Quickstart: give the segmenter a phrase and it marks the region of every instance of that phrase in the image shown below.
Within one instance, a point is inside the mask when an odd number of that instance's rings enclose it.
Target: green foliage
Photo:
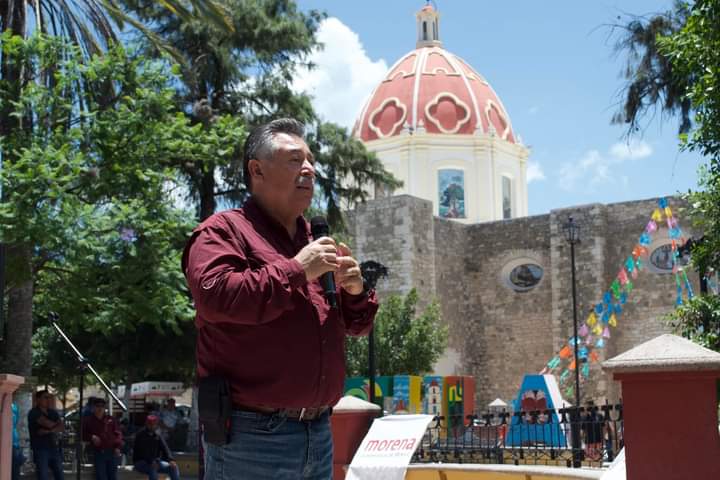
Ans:
[[[201,21],[186,21],[151,0],[122,0],[126,7],[140,18],[155,25],[154,31],[166,42],[174,46],[184,57],[182,83],[178,86],[180,102],[193,123],[206,125],[219,115],[228,114],[248,125],[254,125],[273,119],[286,116],[297,118],[308,126],[308,143],[317,156],[319,186],[316,207],[324,211],[333,230],[342,231],[344,227],[341,211],[367,199],[363,186],[378,184],[390,189],[400,185],[383,167],[381,163],[342,127],[318,121],[307,96],[293,91],[291,84],[297,69],[308,66],[307,55],[318,46],[315,34],[324,15],[314,10],[302,12],[292,0],[227,0],[223,2],[233,25],[232,31],[218,29],[216,25]],[[178,165],[188,183],[192,201],[198,206],[198,217],[203,220],[219,207],[237,206],[243,202],[247,193],[242,177],[239,142],[235,149],[222,149],[235,152],[235,156],[209,156],[179,159]],[[238,136],[238,142],[244,141],[244,136]],[[150,52],[153,46],[145,42]]]
[[[700,183],[701,190],[687,195],[692,206],[691,212],[695,224],[704,234],[704,242],[693,250],[693,262],[702,272],[711,269],[720,270],[720,0],[697,0],[692,6],[684,26],[677,33],[658,40],[660,50],[672,63],[674,77],[687,79],[686,97],[693,105],[695,127],[688,135],[683,137],[683,144],[686,149],[699,152],[709,160],[709,165],[701,170]]]
[[[714,295],[701,295],[693,298],[675,310],[669,317],[670,324],[675,332],[709,349],[720,352],[720,296]]]
[[[628,85],[624,91],[625,99],[623,110],[614,119],[629,123],[632,134],[639,119],[656,108],[671,116],[677,115],[680,119],[681,145],[686,149],[699,152],[708,159],[708,165],[702,168],[700,174],[699,191],[688,193],[686,197],[691,206],[689,212],[698,231],[704,232],[704,242],[695,247],[692,253],[693,263],[701,271],[720,270],[720,0],[699,0],[692,2],[676,2],[672,10],[649,18],[633,17],[626,25],[618,27],[625,33],[616,44],[616,51],[625,51],[628,55],[626,74]]]
[[[12,116],[22,119],[22,128],[0,139],[2,150],[7,153],[1,180],[5,188],[0,210],[3,243],[30,245],[33,253],[34,313],[36,328],[34,368],[44,372],[71,371],[73,356],[54,337],[43,320],[50,310],[59,312],[63,328],[111,379],[140,379],[163,368],[177,376],[187,376],[192,366],[192,310],[179,267],[179,253],[192,224],[192,215],[175,207],[173,198],[177,174],[172,168],[172,159],[189,155],[206,139],[176,107],[171,80],[163,72],[163,64],[131,57],[118,45],[105,55],[83,60],[80,50],[56,38],[36,36],[26,40],[3,34],[3,57],[22,65],[28,79],[18,86],[0,82],[0,108],[10,108]],[[8,266],[10,284],[19,281],[13,263]],[[70,364],[60,364],[59,358],[69,358]]]
[[[416,313],[418,296],[415,288],[405,296],[391,296],[383,301],[376,316],[374,330],[377,375],[394,375],[399,374],[422,375],[432,371],[433,366],[447,346],[447,327],[441,322],[439,307],[436,302],[430,303],[420,315]],[[348,338],[346,345],[346,363],[348,376],[367,376],[368,343],[366,338]]]
[[[294,2],[286,0],[226,0],[221,3],[233,29],[220,28],[215,24],[199,19],[189,21],[151,0],[122,0],[125,7],[144,22],[152,26],[152,31],[166,43],[172,45],[182,57],[182,74],[177,85],[177,101],[192,123],[208,128],[215,124],[218,116],[229,115],[244,126],[283,116],[292,116],[309,123],[314,117],[309,97],[292,92],[290,84],[297,67],[304,64],[306,55],[317,45],[314,37],[321,15],[314,11],[306,13],[299,10]],[[218,155],[212,150],[206,154],[177,159],[177,165],[187,183],[191,202],[198,207],[198,218],[205,219],[218,208],[240,205],[248,194],[243,183],[240,153],[245,136],[237,135],[233,144],[219,150],[226,155]],[[140,38],[149,54],[157,54],[155,46],[143,34]]]

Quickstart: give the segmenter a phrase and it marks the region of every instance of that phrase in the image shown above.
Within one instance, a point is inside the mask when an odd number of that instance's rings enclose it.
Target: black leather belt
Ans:
[[[276,408],[259,405],[233,405],[233,408],[237,410],[246,411],[271,415],[277,414],[292,420],[303,421],[311,421],[317,419],[330,410],[330,407],[326,406],[301,408]]]

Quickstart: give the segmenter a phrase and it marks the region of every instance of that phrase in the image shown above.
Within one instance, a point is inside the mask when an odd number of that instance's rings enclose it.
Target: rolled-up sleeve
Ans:
[[[366,294],[356,295],[349,294],[343,290],[341,294],[341,304],[343,319],[345,324],[346,334],[353,336],[363,336],[368,334],[372,328],[375,316],[378,308],[378,304],[375,292],[372,290]]]
[[[293,290],[307,283],[304,271],[300,263],[292,258],[281,258],[269,264],[253,269],[249,262],[241,239],[231,237],[228,230],[219,225],[203,226],[194,232],[186,248],[185,255],[185,273],[199,316],[205,321],[212,323],[227,322],[251,325],[263,324],[275,320],[285,312],[293,308],[292,297]]]

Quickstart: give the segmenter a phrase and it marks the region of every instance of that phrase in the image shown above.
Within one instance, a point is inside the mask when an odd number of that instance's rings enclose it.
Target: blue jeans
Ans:
[[[12,451],[12,461],[11,480],[20,480],[20,470],[26,459],[25,458],[20,447],[13,446]]]
[[[134,464],[134,469],[139,472],[148,475],[149,480],[158,480],[158,474],[168,474],[171,480],[179,480],[179,471],[176,465],[173,467],[168,461],[157,460],[153,462],[141,461]],[[152,464],[156,462],[156,469]]]
[[[64,480],[61,450],[56,447],[52,448],[39,448],[33,449],[33,459],[36,469],[37,480],[49,480],[48,471],[52,471],[54,480]]]
[[[205,478],[215,480],[296,480],[301,479],[332,480],[332,437],[328,412],[314,421],[304,421],[290,420],[280,415],[271,415],[241,411],[234,411],[232,417],[231,437],[229,443],[222,446],[206,443],[205,460]]]
[[[94,454],[94,458],[95,480],[116,480],[117,476],[117,470],[118,462],[114,452],[111,448],[106,450],[95,450]]]

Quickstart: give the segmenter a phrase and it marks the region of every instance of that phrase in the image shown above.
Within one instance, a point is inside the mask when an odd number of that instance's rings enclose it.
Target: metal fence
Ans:
[[[611,461],[623,445],[623,421],[621,404],[607,405],[576,409],[570,408],[548,410],[489,413],[464,417],[436,417],[426,432],[420,446],[413,457],[413,463],[462,463],[552,465],[559,466],[598,466]]]

